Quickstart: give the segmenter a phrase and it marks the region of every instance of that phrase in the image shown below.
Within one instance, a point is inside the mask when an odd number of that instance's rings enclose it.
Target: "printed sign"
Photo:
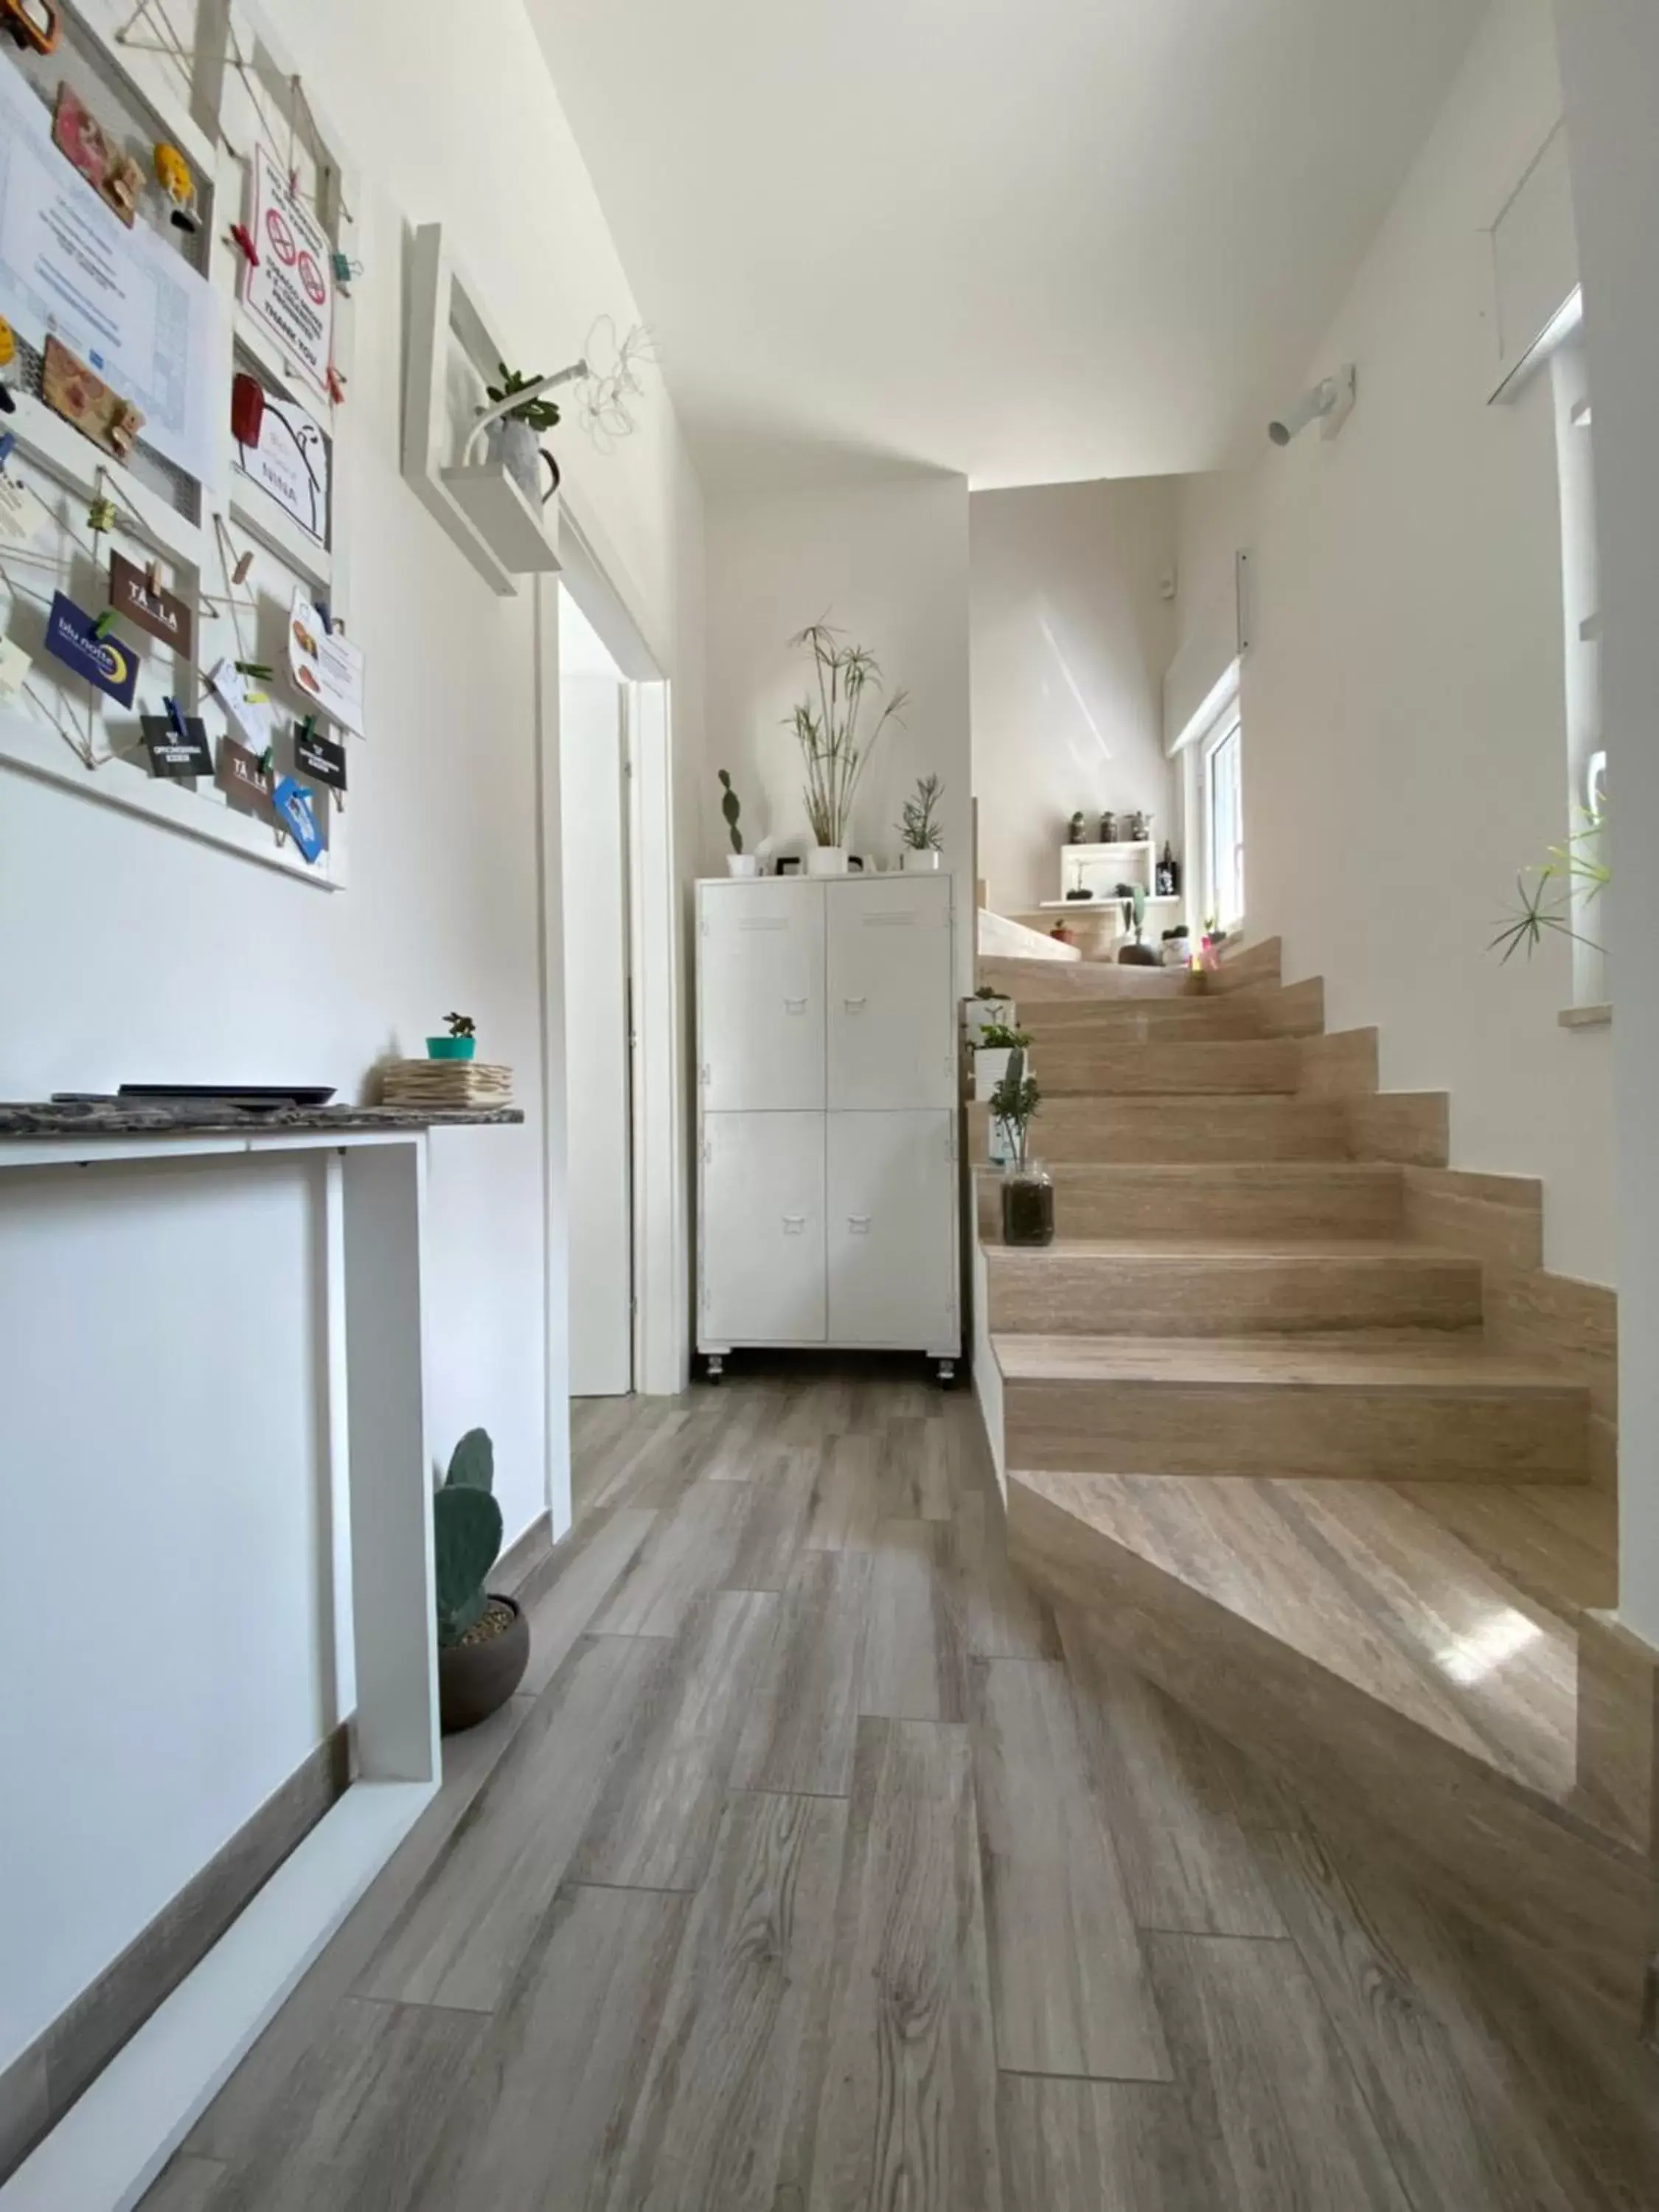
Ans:
[[[114,636],[100,640],[94,633],[94,619],[60,592],[54,596],[47,626],[46,643],[47,651],[94,686],[129,708],[133,703],[137,672],[137,655]]]
[[[118,613],[185,657],[190,657],[193,644],[193,617],[185,602],[162,588],[150,592],[145,572],[118,552],[111,552],[110,600]]]
[[[266,392],[258,446],[236,445],[236,466],[264,490],[315,541],[325,544],[329,514],[331,462],[327,437],[321,425],[300,404]]]
[[[16,699],[27,673],[33,665],[31,656],[12,641],[0,639],[0,704],[9,704]]]
[[[343,638],[328,631],[302,590],[296,590],[290,611],[288,646],[290,672],[301,692],[331,719],[362,736],[364,732],[363,680],[363,654]]]
[[[149,752],[153,773],[158,777],[181,778],[212,775],[213,769],[211,753],[204,722],[193,716],[184,720],[182,732],[168,716],[141,715],[142,738]]]
[[[278,818],[294,837],[295,842],[307,863],[314,863],[325,849],[325,842],[314,813],[312,792],[289,776],[281,777],[275,787],[274,801]]]
[[[247,312],[276,339],[287,358],[326,395],[332,341],[333,295],[330,240],[310,208],[294,193],[264,147],[255,149],[253,168],[254,206],[250,231],[259,257],[258,267],[245,264],[242,298]]]
[[[294,748],[295,764],[302,772],[336,790],[344,792],[347,787],[347,756],[344,745],[313,732],[308,734],[302,727],[295,732]]]
[[[258,755],[263,755],[272,744],[271,716],[268,696],[240,671],[229,659],[222,659],[207,672],[206,680],[240,740]]]
[[[217,782],[238,811],[257,813],[266,817],[270,817],[272,780],[261,765],[260,758],[226,734],[219,739]]]

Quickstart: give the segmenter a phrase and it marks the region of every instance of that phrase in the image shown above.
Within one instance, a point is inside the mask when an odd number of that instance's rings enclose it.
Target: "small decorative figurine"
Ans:
[[[174,228],[192,234],[199,228],[195,179],[187,160],[175,145],[162,141],[155,147],[153,160],[156,181],[164,197],[173,204],[170,220]]]
[[[1102,813],[1100,826],[1100,843],[1110,845],[1118,841],[1118,823],[1115,813],[1109,810]]]

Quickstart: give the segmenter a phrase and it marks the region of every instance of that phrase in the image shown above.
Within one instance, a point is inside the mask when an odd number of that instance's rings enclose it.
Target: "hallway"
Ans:
[[[444,1791],[144,2200],[148,2212],[599,2212],[608,2207],[714,2212],[1631,2212],[1659,2201],[1651,2060],[1536,1985],[1466,1923],[1328,1838],[1283,1790],[1022,1590],[1006,1565],[1000,1504],[972,1400],[853,1364],[800,1376],[775,1368],[677,1400],[590,1400],[575,1420],[577,1530],[524,1584],[534,1645],[522,1693],[483,1729],[447,1744]]]

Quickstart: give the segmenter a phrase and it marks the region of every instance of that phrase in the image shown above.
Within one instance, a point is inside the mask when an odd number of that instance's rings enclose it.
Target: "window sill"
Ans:
[[[1573,1006],[1562,1010],[1558,1015],[1559,1025],[1570,1030],[1581,1030],[1612,1026],[1613,1009],[1611,1003],[1602,1002]]]

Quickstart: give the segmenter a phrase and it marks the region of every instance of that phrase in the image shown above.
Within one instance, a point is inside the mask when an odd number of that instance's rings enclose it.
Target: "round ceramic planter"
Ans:
[[[735,878],[751,878],[758,877],[761,869],[757,857],[750,854],[727,854],[726,866],[728,875]]]
[[[495,1638],[482,1643],[440,1647],[437,1656],[441,1729],[446,1735],[461,1732],[478,1724],[507,1701],[524,1675],[531,1650],[527,1619],[514,1599],[496,1595],[493,1601],[512,1607],[514,1625]]]
[[[1162,964],[1160,956],[1153,947],[1142,944],[1131,944],[1121,946],[1117,954],[1117,964],[1146,967],[1158,967]]]
[[[433,1060],[471,1060],[474,1058],[477,1041],[474,1037],[438,1036],[427,1039],[428,1057]]]
[[[902,868],[903,872],[932,872],[939,871],[942,864],[942,855],[939,851],[933,849],[920,850],[906,847],[902,854]]]
[[[842,877],[848,873],[848,848],[840,847],[821,845],[809,848],[806,856],[806,875],[815,878]]]

